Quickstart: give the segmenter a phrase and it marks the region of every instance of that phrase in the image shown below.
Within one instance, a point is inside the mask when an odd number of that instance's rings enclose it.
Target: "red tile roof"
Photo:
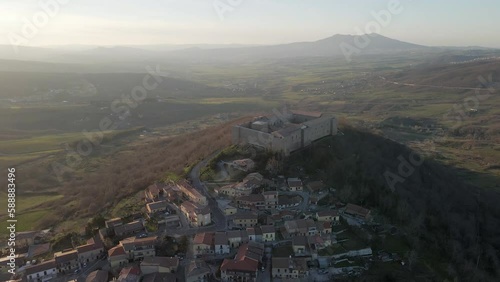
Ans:
[[[123,246],[119,245],[112,248],[108,251],[108,256],[111,257],[115,256],[124,255],[126,254],[124,249]]]
[[[194,244],[198,244],[213,245],[214,243],[214,233],[212,232],[206,232],[204,233],[197,233],[193,241]]]

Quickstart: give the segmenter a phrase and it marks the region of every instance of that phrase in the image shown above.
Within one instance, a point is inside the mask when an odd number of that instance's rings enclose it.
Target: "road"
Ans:
[[[385,77],[379,76],[381,79],[389,83],[396,85],[406,86],[415,87],[426,87],[433,88],[448,89],[465,90],[486,91],[492,91],[492,88],[488,88],[468,87],[448,86],[432,85],[421,84],[405,83],[387,80]]]
[[[216,200],[208,191],[207,187],[205,185],[200,179],[200,173],[201,169],[207,164],[209,160],[216,156],[221,150],[218,150],[197,164],[193,167],[189,174],[189,178],[191,179],[193,187],[195,188],[203,195],[207,198],[208,204],[211,210],[211,215],[212,219],[215,223],[215,226],[207,226],[207,228],[213,229],[217,231],[221,230],[225,230],[227,226],[226,218],[222,211],[220,210]],[[197,230],[202,231],[209,231],[204,229],[206,228],[197,228]]]
[[[197,227],[192,227],[187,220],[178,207],[172,204],[171,203],[170,208],[175,209],[181,220],[181,227],[164,229],[157,232],[156,235],[163,237],[166,235],[175,237],[184,236],[191,236],[200,232],[204,232],[225,231],[227,227],[227,223],[226,218],[222,211],[219,208],[215,198],[210,195],[206,186],[200,179],[200,170],[207,164],[209,160],[216,156],[221,151],[219,150],[208,156],[208,157],[201,161],[193,167],[189,174],[192,186],[207,198],[208,206],[210,207],[212,220],[213,224],[207,226]]]
[[[302,199],[301,203],[298,206],[285,208],[282,210],[295,210],[306,211],[309,204],[309,197],[310,197],[309,193],[308,193],[304,191],[281,191],[280,190],[279,195],[285,195],[292,196],[299,195]]]

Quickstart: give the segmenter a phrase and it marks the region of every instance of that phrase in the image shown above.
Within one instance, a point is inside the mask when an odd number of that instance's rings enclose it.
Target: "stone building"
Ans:
[[[276,151],[281,152],[288,156],[292,152],[310,145],[314,141],[326,136],[337,134],[337,121],[335,117],[317,112],[291,111],[285,111],[285,113],[275,116],[263,116],[255,118],[253,121],[234,126],[232,130],[232,140],[233,144],[250,144]]]

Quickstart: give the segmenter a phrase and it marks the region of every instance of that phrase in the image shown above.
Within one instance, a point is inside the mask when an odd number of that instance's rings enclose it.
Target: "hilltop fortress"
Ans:
[[[323,137],[337,134],[337,121],[335,117],[317,112],[293,111],[285,111],[285,113],[269,116],[263,116],[257,117],[252,121],[237,125],[232,128],[232,140],[233,144],[250,144],[286,154],[287,155],[294,151],[305,147],[309,145],[314,141]]]

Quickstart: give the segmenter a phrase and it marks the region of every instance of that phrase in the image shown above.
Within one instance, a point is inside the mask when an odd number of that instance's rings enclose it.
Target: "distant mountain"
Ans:
[[[46,61],[52,56],[61,52],[58,50],[48,48],[25,46],[0,45],[0,59],[11,60],[37,61]]]
[[[274,59],[304,57],[353,57],[361,55],[382,54],[390,55],[398,53],[419,53],[440,52],[452,49],[452,47],[431,47],[396,40],[377,34],[353,35],[337,35],[311,42],[299,42],[275,45],[265,45],[211,44],[157,45],[130,45],[105,47],[65,45],[58,48],[54,45],[49,48],[29,47],[19,47],[17,53],[13,52],[12,46],[0,46],[0,59],[17,60],[32,60],[50,62],[95,64],[127,62],[156,62],[160,61],[168,63],[205,62],[239,62],[248,60]]]
[[[396,52],[423,51],[431,51],[435,48],[395,40],[378,34],[370,34],[368,35],[335,35],[327,38],[312,42],[301,42],[277,45],[249,47],[226,49],[228,48],[204,50],[206,49],[189,49],[170,52],[171,56],[173,53],[177,58],[182,57],[193,60],[212,59],[224,59],[226,60],[233,59],[254,58],[252,59],[265,58],[307,57],[318,57],[341,56],[352,53],[353,55],[368,54],[388,54]]]

